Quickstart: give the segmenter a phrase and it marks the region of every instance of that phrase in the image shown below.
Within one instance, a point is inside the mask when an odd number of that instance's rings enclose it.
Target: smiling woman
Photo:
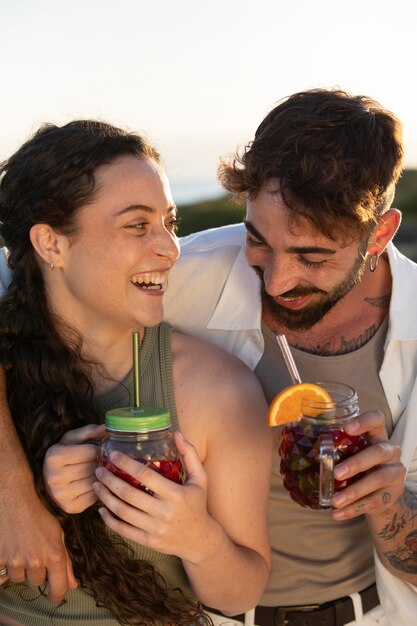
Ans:
[[[57,271],[45,273],[52,310],[61,318],[75,327],[91,345],[97,346],[96,359],[103,360],[102,350],[109,351],[108,344],[100,345],[104,330],[109,331],[109,324],[117,337],[127,328],[126,348],[130,341],[129,333],[135,322],[150,327],[160,322],[163,316],[162,299],[169,269],[174,263],[179,253],[176,235],[176,209],[171,198],[168,181],[164,170],[156,161],[125,154],[109,164],[99,165],[94,175],[97,190],[91,201],[78,212],[73,224],[74,233],[60,232],[49,224],[39,223],[31,227],[30,238],[41,262],[46,269],[52,263]],[[112,371],[111,375],[116,378],[126,372]],[[109,336],[111,346],[118,345]]]
[[[266,403],[255,376],[239,361],[208,344],[173,331],[162,321],[164,292],[170,269],[177,259],[176,213],[165,172],[155,149],[138,136],[96,121],[75,121],[63,127],[44,126],[1,167],[0,202],[1,233],[8,248],[11,283],[0,305],[0,361],[6,371],[8,398],[15,425],[32,470],[40,499],[61,524],[78,587],[66,565],[71,588],[60,605],[47,602],[58,573],[33,556],[33,546],[22,552],[19,531],[10,523],[6,541],[14,552],[0,551],[0,566],[7,566],[7,581],[0,589],[0,621],[44,626],[46,616],[65,626],[77,621],[90,626],[121,624],[211,624],[198,601],[232,615],[254,607],[267,581],[269,558],[265,517],[273,441],[266,425]],[[123,455],[114,460],[121,470],[148,486],[154,495],[135,489],[104,468],[97,468],[97,448],[92,440],[102,437],[105,410],[132,404],[131,337],[135,330],[142,339],[141,379],[144,404],[168,408],[176,434],[176,442],[189,476],[183,485],[175,484]],[[0,510],[12,521],[16,505],[22,520],[22,497],[16,492]],[[40,506],[32,493],[26,523],[31,525],[30,511]],[[262,450],[262,465],[258,460],[258,449]]]

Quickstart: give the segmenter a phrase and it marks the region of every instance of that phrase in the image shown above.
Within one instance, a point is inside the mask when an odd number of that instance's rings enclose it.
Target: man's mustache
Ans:
[[[295,298],[313,294],[322,294],[326,296],[327,292],[318,288],[309,286],[298,286],[284,293],[278,295],[279,297],[284,298]],[[263,283],[263,270],[258,266],[252,265],[252,267],[262,281]]]
[[[281,294],[279,294],[279,297],[284,298],[296,298],[301,297],[312,294],[326,294],[326,292],[317,288],[311,287],[304,287],[300,286]]]

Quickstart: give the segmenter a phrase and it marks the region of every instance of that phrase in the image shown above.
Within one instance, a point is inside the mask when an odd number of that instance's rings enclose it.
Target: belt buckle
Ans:
[[[277,607],[275,617],[275,626],[288,626],[289,622],[287,618],[287,613],[296,612],[307,612],[316,610],[320,608],[320,604],[313,604],[311,605],[297,605],[281,607]]]

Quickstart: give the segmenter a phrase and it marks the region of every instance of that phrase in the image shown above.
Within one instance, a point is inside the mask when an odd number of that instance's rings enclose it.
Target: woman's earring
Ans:
[[[375,272],[376,269],[378,265],[379,261],[380,254],[377,251],[374,255],[370,256],[369,261],[369,268],[371,272]]]
[[[51,261],[50,266],[50,268],[53,272],[55,269],[55,267],[53,263]]]

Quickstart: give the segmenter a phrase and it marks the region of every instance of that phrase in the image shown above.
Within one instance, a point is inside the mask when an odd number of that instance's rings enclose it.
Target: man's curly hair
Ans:
[[[219,180],[225,189],[238,196],[254,198],[267,180],[275,179],[293,221],[303,216],[327,236],[334,237],[336,231],[348,232],[355,236],[369,234],[381,214],[390,207],[393,197],[396,183],[401,174],[403,163],[402,128],[398,119],[369,97],[348,95],[345,91],[316,89],[297,93],[280,102],[265,118],[256,131],[254,140],[247,145],[243,151],[221,162],[218,172]]]

